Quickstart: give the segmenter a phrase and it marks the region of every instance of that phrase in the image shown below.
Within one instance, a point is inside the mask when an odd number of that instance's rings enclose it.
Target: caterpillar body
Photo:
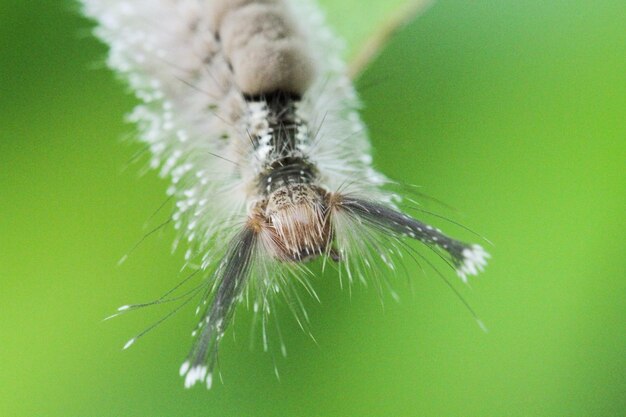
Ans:
[[[340,43],[326,26],[321,12],[309,0],[83,0],[85,14],[97,20],[96,35],[110,46],[108,65],[124,77],[141,102],[129,117],[139,127],[139,139],[150,148],[151,166],[172,179],[168,193],[177,201],[172,221],[189,244],[186,260],[200,260],[200,271],[207,277],[185,302],[199,296],[199,320],[192,349],[180,370],[187,388],[200,381],[211,387],[219,343],[240,301],[252,299],[254,310],[266,318],[276,294],[297,298],[294,281],[308,286],[305,262],[321,257],[340,266],[341,275],[351,282],[373,274],[372,267],[381,260],[393,269],[392,259],[402,248],[403,239],[415,239],[446,258],[463,281],[482,270],[489,256],[480,245],[462,243],[407,215],[398,209],[399,196],[385,187],[391,181],[373,168],[366,130],[358,115],[359,102],[341,57]],[[119,312],[136,308],[124,305]]]

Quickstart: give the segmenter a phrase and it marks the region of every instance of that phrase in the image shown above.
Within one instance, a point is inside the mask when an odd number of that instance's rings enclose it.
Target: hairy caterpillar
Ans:
[[[140,138],[151,149],[151,166],[172,179],[168,193],[177,200],[173,223],[190,245],[186,259],[200,259],[200,270],[207,278],[183,300],[185,305],[199,295],[199,320],[190,354],[179,370],[189,388],[199,381],[211,385],[218,345],[240,301],[253,298],[254,310],[267,317],[273,299],[278,293],[295,297],[294,281],[306,283],[306,262],[320,257],[339,264],[348,281],[364,280],[379,258],[393,269],[392,257],[402,250],[403,239],[416,239],[449,261],[463,282],[483,269],[489,256],[481,246],[462,243],[399,211],[400,197],[385,186],[392,182],[372,168],[368,138],[357,111],[359,103],[341,57],[338,42],[325,25],[321,12],[307,0],[83,0],[85,12],[99,23],[95,33],[110,46],[108,65],[122,75],[142,102],[129,117],[139,126]],[[121,312],[138,307],[123,306]]]

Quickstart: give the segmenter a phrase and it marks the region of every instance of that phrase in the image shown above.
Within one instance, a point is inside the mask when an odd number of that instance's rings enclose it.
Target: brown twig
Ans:
[[[383,24],[381,28],[370,37],[352,60],[349,67],[349,75],[353,80],[358,78],[367,65],[379,55],[382,49],[391,37],[415,18],[426,10],[433,2],[433,0],[410,0],[406,5],[399,7],[387,21]]]

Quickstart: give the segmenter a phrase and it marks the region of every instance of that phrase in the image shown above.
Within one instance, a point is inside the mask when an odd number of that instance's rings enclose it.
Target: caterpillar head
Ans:
[[[311,260],[325,253],[331,241],[331,228],[327,216],[326,190],[307,184],[288,184],[274,190],[267,199],[259,203],[254,211],[253,219],[260,226],[259,231],[263,240],[276,258],[286,261],[306,261]]]

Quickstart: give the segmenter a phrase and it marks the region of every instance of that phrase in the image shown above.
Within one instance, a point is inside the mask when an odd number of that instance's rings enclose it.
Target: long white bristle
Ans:
[[[129,347],[135,343],[136,339],[137,338],[133,338],[129,340],[128,340],[124,346],[123,345],[123,350],[125,350],[129,348]]]

